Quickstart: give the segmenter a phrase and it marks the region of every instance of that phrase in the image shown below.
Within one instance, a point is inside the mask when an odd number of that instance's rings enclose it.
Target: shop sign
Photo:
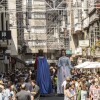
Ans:
[[[89,40],[79,40],[79,46],[82,47],[89,47]]]
[[[11,39],[11,31],[0,31],[0,37],[1,41],[3,39],[5,40],[8,39],[6,40]]]

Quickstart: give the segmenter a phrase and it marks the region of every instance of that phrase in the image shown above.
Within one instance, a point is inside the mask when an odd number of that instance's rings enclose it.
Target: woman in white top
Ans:
[[[75,84],[71,84],[71,93],[73,97],[74,95],[73,99],[74,98],[73,100],[76,100],[76,93]]]
[[[68,84],[67,83],[66,88],[64,91],[64,100],[74,100],[74,96],[76,95],[72,95],[71,92],[72,88],[71,90],[71,86],[72,85]]]
[[[81,100],[86,100],[87,98],[87,89],[85,83],[82,87],[81,94]]]

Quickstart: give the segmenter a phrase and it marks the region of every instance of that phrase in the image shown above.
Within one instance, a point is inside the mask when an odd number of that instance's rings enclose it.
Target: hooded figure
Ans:
[[[43,53],[43,50],[39,50],[38,57],[36,59],[36,63],[37,73],[36,78],[37,84],[40,88],[40,94],[50,94],[52,91],[52,84],[50,74],[49,66],[46,58]]]

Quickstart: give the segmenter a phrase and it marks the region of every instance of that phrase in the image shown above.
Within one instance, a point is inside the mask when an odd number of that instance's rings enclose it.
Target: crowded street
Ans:
[[[100,0],[0,0],[0,100],[100,100]]]

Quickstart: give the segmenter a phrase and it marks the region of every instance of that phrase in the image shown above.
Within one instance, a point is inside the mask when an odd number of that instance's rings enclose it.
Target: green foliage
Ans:
[[[99,47],[100,47],[100,40],[96,42],[96,46]]]
[[[96,46],[93,45],[91,48],[91,52],[94,53],[96,49]]]

